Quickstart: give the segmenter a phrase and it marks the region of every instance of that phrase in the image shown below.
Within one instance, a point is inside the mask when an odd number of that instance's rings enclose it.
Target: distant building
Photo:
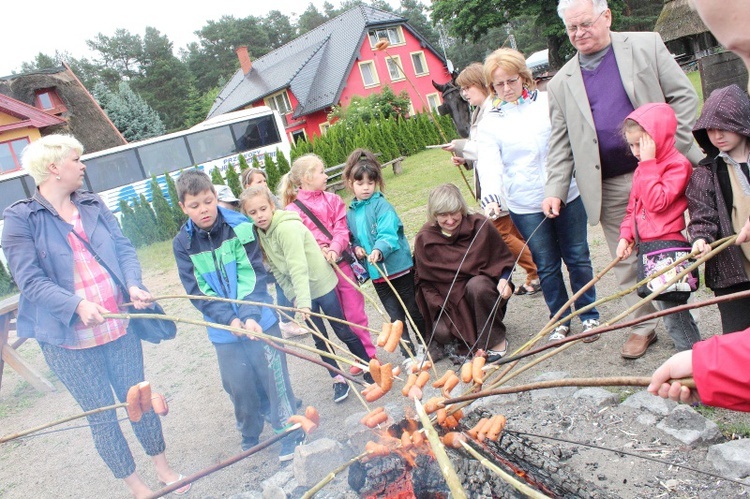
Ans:
[[[322,134],[330,124],[327,117],[333,105],[347,105],[353,96],[364,96],[381,91],[386,84],[397,94],[406,89],[411,101],[412,111],[421,112],[423,108],[422,101],[431,109],[435,109],[442,103],[440,94],[432,85],[431,81],[442,84],[450,81],[451,77],[441,54],[407,23],[405,18],[364,5],[360,5],[254,61],[250,60],[246,47],[239,47],[237,51],[241,67],[221,91],[209,113],[207,118],[244,108],[266,105],[278,111],[282,115],[287,133],[291,141]],[[383,37],[390,42],[388,54],[373,47]],[[413,82],[416,90],[410,85],[405,76]],[[399,65],[406,74],[401,73]]]
[[[667,47],[675,57],[678,63],[683,64],[700,58],[711,53],[719,44],[698,15],[689,5],[689,0],[665,0],[663,9],[653,30],[660,34]]]

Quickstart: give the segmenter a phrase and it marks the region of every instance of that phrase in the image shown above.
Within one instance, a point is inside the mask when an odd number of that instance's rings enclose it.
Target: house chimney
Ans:
[[[240,46],[236,48],[236,53],[238,57],[243,74],[246,75],[251,71],[252,67],[252,62],[249,55],[247,46]]]

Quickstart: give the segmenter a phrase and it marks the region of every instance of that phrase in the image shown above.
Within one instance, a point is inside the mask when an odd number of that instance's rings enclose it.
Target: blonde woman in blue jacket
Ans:
[[[343,178],[346,185],[354,194],[354,198],[347,212],[347,224],[352,235],[353,243],[357,257],[366,260],[369,273],[376,291],[388,314],[391,321],[400,320],[407,326],[406,312],[397,298],[400,297],[416,325],[415,339],[424,334],[424,320],[416,304],[414,288],[413,261],[408,242],[404,235],[403,225],[394,208],[383,196],[384,183],[381,166],[372,152],[360,148],[352,152],[348,158],[343,171]],[[408,370],[414,361],[421,362],[426,355],[421,345],[416,351],[407,333],[404,338],[412,352],[416,354],[415,359],[410,358],[404,346],[400,344],[401,351],[405,358],[404,365]],[[386,283],[386,278],[393,285],[393,289]],[[380,269],[387,274],[382,277]]]

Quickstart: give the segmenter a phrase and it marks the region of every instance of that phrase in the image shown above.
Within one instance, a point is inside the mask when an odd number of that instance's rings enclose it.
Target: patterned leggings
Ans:
[[[143,361],[141,342],[135,334],[127,334],[113,342],[87,349],[72,350],[41,342],[39,344],[47,363],[84,411],[115,404],[112,389],[121,403],[125,402],[128,388],[144,380]],[[88,417],[96,449],[116,478],[123,479],[135,472],[135,462],[119,425],[116,411],[111,410]],[[149,410],[138,423],[131,423],[136,436],[149,457],[164,453],[165,447],[159,416]]]

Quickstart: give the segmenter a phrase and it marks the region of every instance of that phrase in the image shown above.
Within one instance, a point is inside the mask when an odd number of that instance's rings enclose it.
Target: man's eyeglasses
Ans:
[[[584,32],[588,32],[593,26],[601,17],[606,11],[606,10],[600,13],[593,21],[580,23],[579,25],[566,26],[567,33],[570,35],[576,34],[579,31]]]
[[[519,80],[521,76],[516,76],[516,77],[508,79],[509,80],[498,82],[494,82],[492,83],[492,87],[497,90],[498,89],[504,89],[507,85],[507,87],[511,87],[516,84]]]

